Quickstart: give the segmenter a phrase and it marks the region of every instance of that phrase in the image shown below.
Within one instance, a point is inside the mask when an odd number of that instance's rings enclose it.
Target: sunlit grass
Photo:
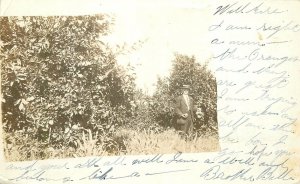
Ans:
[[[120,134],[127,134],[128,139],[124,143],[126,147],[127,154],[145,154],[166,153],[187,152],[191,153],[192,152],[204,152],[219,151],[219,143],[217,137],[208,136],[204,136],[196,137],[198,136],[191,137],[187,140],[179,135],[175,130],[171,129],[166,130],[161,133],[156,133],[150,130],[146,130],[138,132],[128,129],[120,130]]]
[[[161,153],[168,153],[185,152],[190,153],[219,151],[219,142],[217,136],[207,135],[194,135],[187,138],[180,136],[178,132],[171,128],[161,132],[155,132],[154,130],[146,129],[139,131],[127,128],[122,129],[118,129],[113,136],[108,139],[106,135],[98,136],[98,138],[93,137],[91,132],[86,133],[82,133],[80,140],[77,141],[77,148],[67,147],[56,149],[50,146],[42,144],[35,140],[19,140],[23,137],[10,137],[11,140],[9,144],[5,144],[5,155],[8,161],[13,161],[36,160],[42,159],[63,158],[74,157],[97,156],[128,155],[154,154]],[[27,144],[23,143],[27,142]]]

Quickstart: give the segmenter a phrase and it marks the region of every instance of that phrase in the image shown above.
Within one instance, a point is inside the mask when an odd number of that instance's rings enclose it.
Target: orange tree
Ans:
[[[130,114],[130,103],[132,99],[134,87],[134,75],[128,74],[127,69],[117,64],[116,55],[109,46],[101,41],[104,35],[109,34],[111,20],[107,15],[97,15],[93,16],[83,16],[73,17],[69,16],[51,17],[0,17],[1,78],[2,97],[2,119],[5,132],[21,132],[27,137],[60,147],[74,145],[75,147],[80,131],[92,131],[94,136],[112,132],[116,126],[124,123]]]
[[[174,98],[181,92],[178,90],[183,84],[187,84],[191,86],[191,94],[196,103],[197,107],[201,110],[202,114],[197,117],[195,124],[195,128],[201,132],[201,127],[203,127],[216,133],[217,129],[217,112],[216,108],[217,104],[217,89],[216,80],[214,76],[211,72],[206,65],[202,65],[197,62],[195,57],[191,57],[184,55],[179,54],[175,54],[175,58],[172,62],[172,66],[169,78],[159,79],[157,83],[157,89],[153,97],[154,104],[152,109],[152,113],[160,123],[161,125],[166,126],[171,126],[176,122],[172,121],[174,117]]]

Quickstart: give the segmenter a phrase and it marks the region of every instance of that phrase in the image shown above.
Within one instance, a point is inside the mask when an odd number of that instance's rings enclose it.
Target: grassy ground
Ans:
[[[181,137],[178,133],[171,129],[170,129],[160,133],[156,133],[152,131],[146,131],[137,132],[130,130],[121,130],[120,135],[124,134],[128,136],[128,138],[125,143],[127,150],[127,154],[146,154],[165,153],[188,152],[202,152],[217,151],[219,148],[218,138],[214,137],[205,136],[197,137],[191,137],[187,140]]]
[[[5,144],[5,155],[8,161],[13,161],[33,160],[40,159],[63,158],[72,157],[97,156],[124,155],[150,154],[165,153],[188,152],[189,153],[219,151],[219,142],[217,136],[205,135],[201,135],[190,137],[187,140],[183,138],[173,129],[168,129],[160,133],[157,133],[151,130],[146,130],[138,131],[130,129],[121,129],[116,131],[116,132],[110,140],[110,145],[104,142],[93,138],[91,134],[83,134],[81,139],[78,143],[77,149],[66,147],[56,149],[45,144],[42,144],[34,140],[29,141],[23,140],[22,142],[22,137],[12,139],[12,136],[9,144]],[[103,137],[103,139],[107,139],[107,137]]]

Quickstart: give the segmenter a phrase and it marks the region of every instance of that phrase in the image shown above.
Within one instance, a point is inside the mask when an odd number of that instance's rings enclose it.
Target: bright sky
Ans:
[[[150,7],[143,4],[138,4],[134,7],[128,7],[124,6],[119,9],[114,6],[115,24],[112,34],[108,38],[108,40],[112,45],[125,43],[129,45],[142,41],[144,43],[141,46],[137,47],[137,50],[118,58],[120,64],[130,64],[136,67],[137,80],[136,82],[138,87],[141,88],[151,94],[154,90],[156,81],[158,76],[168,76],[171,65],[171,62],[174,57],[175,52],[191,56],[192,55],[196,56],[198,62],[206,62],[211,55],[210,46],[210,39],[207,33],[208,22],[208,9],[204,10],[204,7],[197,7],[197,9],[192,7],[180,8],[161,5],[156,7],[153,2]]]

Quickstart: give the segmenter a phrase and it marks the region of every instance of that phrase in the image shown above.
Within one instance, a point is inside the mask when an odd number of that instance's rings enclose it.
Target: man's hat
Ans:
[[[181,85],[183,86],[179,89],[190,89],[190,85]]]

